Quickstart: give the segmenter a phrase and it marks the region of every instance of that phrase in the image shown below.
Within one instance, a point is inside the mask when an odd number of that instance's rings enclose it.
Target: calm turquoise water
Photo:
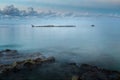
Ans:
[[[32,18],[24,19],[20,18],[12,19],[0,19],[0,50],[6,49],[7,48],[12,49],[16,49],[22,51],[38,51],[45,55],[46,56],[55,56],[58,60],[67,62],[67,61],[83,63],[87,63],[94,64],[107,68],[113,69],[120,70],[120,20],[119,18],[105,17],[83,17],[79,18],[58,18],[44,19]],[[32,29],[31,24],[38,25],[45,25],[49,24],[62,25],[67,24],[72,25],[76,25],[76,27],[66,28],[65,27],[59,28],[56,27],[52,28],[33,28]],[[96,25],[94,26],[96,27],[91,27],[92,24]]]

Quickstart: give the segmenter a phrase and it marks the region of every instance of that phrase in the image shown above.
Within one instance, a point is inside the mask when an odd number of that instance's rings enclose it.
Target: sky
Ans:
[[[13,5],[15,6],[13,7],[15,7],[21,10],[21,9],[24,10],[28,8],[29,7],[33,8],[35,10],[40,11],[38,10],[48,11],[48,10],[60,12],[65,12],[80,13],[95,13],[108,14],[112,14],[119,15],[120,13],[120,0],[0,0],[0,7],[2,11],[6,6]]]

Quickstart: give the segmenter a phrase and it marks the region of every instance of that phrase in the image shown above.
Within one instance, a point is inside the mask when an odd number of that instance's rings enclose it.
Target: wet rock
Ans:
[[[34,66],[34,64],[30,62],[26,62],[24,65],[24,68],[27,69],[32,70],[32,69]]]
[[[40,65],[42,63],[42,59],[40,58],[38,58],[33,61],[38,65]]]
[[[86,64],[82,64],[80,67],[79,76],[81,80],[119,80],[120,78],[120,73],[116,71],[107,70],[105,69],[99,68],[96,66],[94,66]]]
[[[103,74],[105,73],[99,72],[95,72],[89,71],[87,72],[82,74],[81,79],[84,80],[108,80],[107,75]]]
[[[13,57],[16,58],[12,60],[17,62],[12,62],[12,64],[6,64],[8,65],[4,64],[0,65],[0,76],[2,75],[2,76],[5,75],[4,77],[10,76],[11,78],[11,75],[13,79],[10,80],[14,80],[17,79],[17,76],[20,76],[22,72],[24,76],[24,72],[25,73],[29,75],[27,77],[26,79],[26,76],[26,74],[24,79],[20,79],[22,80],[27,79],[29,76],[31,76],[27,73],[32,73],[32,75],[33,75],[35,71],[40,71],[35,73],[42,78],[43,75],[45,79],[42,80],[46,80],[46,78],[47,77],[52,79],[47,79],[48,80],[120,80],[120,72],[116,71],[109,70],[97,67],[98,66],[94,66],[87,64],[81,64],[80,66],[76,63],[72,62],[65,64],[61,64],[57,65],[56,62],[53,67],[53,64],[49,65],[49,63],[53,63],[55,62],[55,58],[53,57],[49,57],[47,58],[42,56],[41,53],[37,52],[37,53],[30,54],[18,57]],[[9,55],[13,55],[13,53],[19,53],[15,50],[5,49],[7,50],[0,51],[0,54],[6,55],[11,54]],[[13,58],[12,56],[8,56],[11,58]],[[4,80],[8,80],[7,78]],[[19,58],[22,57],[22,59]],[[1,77],[0,78],[0,80],[1,80]],[[34,76],[36,76],[35,74]],[[44,64],[46,65],[43,65]],[[40,75],[41,73],[41,76]]]
[[[73,62],[74,63],[68,63],[68,65],[77,66],[77,64]]]
[[[0,57],[4,56],[3,55],[3,53],[2,55],[0,51]]]
[[[80,66],[80,70],[81,72],[92,71],[96,71],[100,69],[96,66],[92,66],[87,64],[83,64]]]
[[[3,51],[8,52],[9,52],[13,50],[7,49]]]
[[[72,75],[72,80],[80,80],[78,75],[74,75],[73,77]]]
[[[33,59],[29,59],[21,61],[15,62],[13,64],[9,65],[1,65],[0,68],[1,73],[5,74],[3,73],[7,74],[5,73],[15,72],[15,73],[25,69],[27,70],[31,70],[35,68],[35,67],[39,67],[39,65],[46,63],[48,63],[55,62],[55,58],[54,57],[50,57],[45,59],[39,58]]]
[[[35,59],[40,57],[41,58],[46,58],[39,52],[35,52],[33,53],[29,55],[28,56],[27,54],[28,58]]]
[[[35,62],[33,60],[29,59],[30,60],[26,60],[23,64],[23,67],[28,69],[32,69],[35,65]]]
[[[11,69],[9,68],[4,68],[4,70],[2,70],[2,74],[5,75],[9,75],[11,71]]]
[[[41,62],[48,62],[46,63],[50,62],[51,64],[51,62],[55,62],[55,58],[53,57],[49,57],[45,59]]]
[[[3,55],[8,56],[12,56],[18,54],[18,51],[17,50],[13,50],[8,49],[0,51],[0,56],[5,56]]]
[[[21,71],[19,70],[23,68],[23,61],[20,62],[14,62],[11,66],[12,70],[15,72]]]

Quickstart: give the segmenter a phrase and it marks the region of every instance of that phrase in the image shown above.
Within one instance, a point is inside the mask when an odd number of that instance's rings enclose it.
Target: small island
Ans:
[[[74,25],[44,25],[38,26],[32,25],[32,27],[77,27]]]
[[[91,27],[95,27],[96,26],[92,24]]]

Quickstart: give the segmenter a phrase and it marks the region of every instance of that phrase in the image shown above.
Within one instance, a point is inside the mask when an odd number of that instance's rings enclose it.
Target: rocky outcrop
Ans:
[[[30,59],[34,60],[32,59],[42,58],[40,59],[45,59],[45,56],[44,56],[39,52],[28,53],[20,52],[16,50],[13,50],[8,49],[0,51],[0,64],[5,64],[3,65],[7,64],[11,64],[15,62],[15,61],[18,62]]]
[[[0,54],[3,54],[1,55],[8,58],[3,58],[6,59],[11,60],[12,57],[12,59],[11,64],[1,64],[0,67],[0,80],[19,80],[17,79],[24,80],[120,80],[120,72],[116,71],[109,70],[105,69],[95,66],[87,64],[83,64],[79,65],[78,63],[63,63],[55,62],[55,58],[53,57],[49,57],[47,58],[41,55],[41,53],[37,52],[30,54],[24,55],[20,55],[19,51],[7,49],[6,50],[0,51]],[[1,56],[0,58],[2,58]],[[11,55],[13,56],[10,56]],[[18,56],[19,55],[21,56]],[[54,64],[51,64],[52,63]]]
[[[13,64],[9,65],[2,65],[0,66],[0,70],[2,74],[7,74],[11,72],[17,72],[21,70],[27,69],[28,70],[35,69],[33,68],[37,67],[42,64],[48,62],[55,62],[55,58],[53,57],[49,57],[45,59],[38,58],[34,59],[30,59],[18,62],[14,62]]]
[[[26,54],[22,54],[20,53],[16,50],[13,50],[8,49],[0,51],[0,63],[1,61],[0,66],[0,73],[3,74],[8,74],[12,72],[17,72],[21,70],[30,70],[36,67],[38,67],[42,64],[44,63],[55,62],[55,58],[53,57],[49,57],[47,58],[41,55],[41,53],[37,52],[33,53],[29,53],[25,55]],[[9,64],[5,63],[8,62],[9,62]]]
[[[8,49],[0,51],[0,56],[6,55],[7,56],[12,56],[18,54],[18,51],[17,50],[13,50]]]
[[[73,80],[120,80],[120,72],[116,71],[113,71],[105,69],[99,68],[99,67],[86,64],[82,64],[79,68],[79,74],[78,72],[77,76],[73,76],[72,79]]]

